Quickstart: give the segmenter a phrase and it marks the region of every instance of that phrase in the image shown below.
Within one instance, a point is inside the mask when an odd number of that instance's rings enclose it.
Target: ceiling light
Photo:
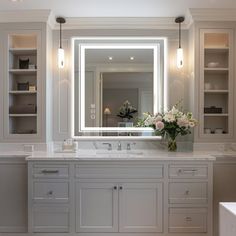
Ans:
[[[113,60],[113,57],[109,56],[111,57],[108,57],[109,60]]]
[[[130,60],[134,60],[134,57],[132,56],[131,55]]]
[[[59,68],[63,68],[65,63],[64,60],[64,49],[62,47],[62,30],[61,25],[65,23],[66,22],[65,18],[59,17],[57,19],[56,17],[56,22],[60,24],[60,37],[59,41],[60,39],[59,43],[60,42],[58,50],[58,66]]]
[[[183,17],[177,17],[175,20],[175,22],[179,24],[179,46],[177,50],[177,66],[178,68],[182,68],[183,66],[183,49],[181,47],[181,23],[186,19]]]

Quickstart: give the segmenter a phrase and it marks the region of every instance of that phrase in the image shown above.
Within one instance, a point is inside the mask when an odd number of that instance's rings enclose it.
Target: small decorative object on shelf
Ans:
[[[120,112],[116,115],[119,117],[123,118],[124,121],[127,121],[133,118],[133,114],[137,112],[137,109],[131,105],[131,104],[127,99],[120,108],[119,111]]]
[[[29,91],[31,92],[35,92],[36,90],[36,86],[34,85],[29,85]]]
[[[208,68],[214,68],[219,67],[219,62],[209,62],[207,65]]]
[[[19,59],[19,69],[29,69],[29,58],[27,59]]]
[[[214,107],[216,106],[212,106],[210,107],[204,107],[204,113],[206,113],[215,114],[213,113],[221,114],[223,109],[222,108]]]
[[[29,64],[28,69],[32,69],[30,70],[35,69],[36,69],[36,66],[33,64]]]
[[[176,151],[177,149],[176,137],[179,135],[183,136],[191,133],[191,128],[195,127],[197,123],[197,120],[193,118],[193,116],[191,112],[184,113],[178,109],[179,102],[178,104],[172,107],[172,109],[162,113],[158,113],[154,115],[148,114],[150,113],[145,113],[145,118],[138,121],[137,126],[140,127],[152,127],[155,131],[155,135],[160,135],[168,140],[168,150],[171,151]]]
[[[211,134],[211,132],[212,132],[210,128],[204,128],[204,133],[207,134]]]
[[[23,83],[18,82],[17,85],[17,90],[20,91],[24,91],[29,90],[29,82]]]

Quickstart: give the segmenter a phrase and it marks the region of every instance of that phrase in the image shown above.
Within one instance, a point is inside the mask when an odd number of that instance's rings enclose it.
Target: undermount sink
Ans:
[[[100,155],[112,157],[123,157],[138,156],[142,156],[144,154],[143,151],[135,150],[97,150],[96,153],[98,155]]]

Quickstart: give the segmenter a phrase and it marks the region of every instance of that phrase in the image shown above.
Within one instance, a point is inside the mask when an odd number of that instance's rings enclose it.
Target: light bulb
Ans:
[[[182,68],[183,66],[183,49],[182,48],[178,48],[177,51],[177,68]]]
[[[58,48],[58,67],[60,68],[64,68],[64,62],[65,64],[64,59],[64,49],[60,48]]]

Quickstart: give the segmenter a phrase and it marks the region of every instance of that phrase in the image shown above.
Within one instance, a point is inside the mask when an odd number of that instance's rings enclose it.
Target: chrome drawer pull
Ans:
[[[193,169],[189,170],[185,169],[179,169],[179,171],[177,171],[181,174],[182,172],[183,174],[186,173],[186,174],[190,173],[195,174],[196,171],[197,173],[197,169]]]
[[[185,220],[188,221],[192,221],[192,218],[190,217],[186,217]]]
[[[54,174],[59,173],[59,170],[45,170],[47,169],[40,171],[44,174]]]

